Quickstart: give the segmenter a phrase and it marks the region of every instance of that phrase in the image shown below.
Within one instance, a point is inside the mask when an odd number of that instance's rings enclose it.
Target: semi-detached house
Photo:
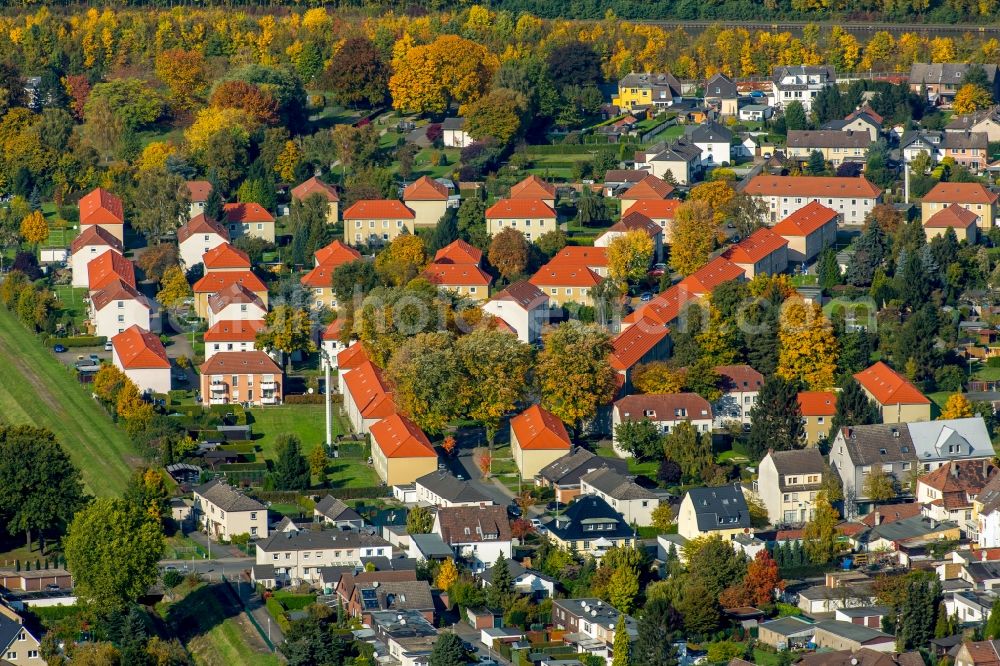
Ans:
[[[644,178],[633,185],[620,195],[621,207],[624,216],[637,201],[660,200],[667,200],[675,190],[673,185],[651,174],[646,174]]]
[[[79,222],[81,233],[89,227],[95,226],[103,229],[116,238],[120,243],[124,243],[124,217],[122,200],[117,196],[102,188],[96,188],[79,199]]]
[[[499,200],[485,212],[488,235],[493,236],[508,228],[512,228],[521,232],[527,241],[535,241],[544,234],[558,229],[557,214],[550,204],[541,199],[508,198]]]
[[[439,507],[431,533],[437,534],[454,551],[455,555],[468,561],[474,572],[480,572],[492,565],[500,557],[510,559],[512,555],[512,534],[505,507],[496,505],[469,507],[465,506],[451,507]]]
[[[302,202],[312,196],[318,195],[327,202],[327,224],[335,224],[339,218],[339,195],[336,188],[323,181],[316,176],[313,176],[292,189],[290,193],[293,200]]]
[[[181,262],[186,268],[190,269],[203,262],[203,256],[221,245],[229,243],[230,239],[229,233],[223,225],[218,222],[207,217],[204,213],[200,213],[178,228],[176,234]]]
[[[604,279],[591,269],[585,266],[553,260],[541,267],[528,281],[547,295],[550,307],[559,307],[571,303],[587,306],[594,306],[592,290]]]
[[[416,479],[437,470],[438,456],[426,435],[413,421],[399,413],[395,413],[370,426],[372,459],[375,470],[387,486],[413,483]]]
[[[784,272],[787,268],[788,260],[787,251],[788,243],[784,238],[765,227],[755,231],[747,237],[725,251],[722,256],[742,269],[745,275],[749,279],[761,274],[766,275],[774,275]]]
[[[808,262],[821,253],[825,248],[833,246],[836,242],[839,213],[815,200],[789,215],[772,227],[772,231],[786,240],[788,244],[787,254],[789,262]]]
[[[925,396],[909,381],[882,361],[878,361],[868,368],[854,375],[854,379],[859,383],[867,395],[879,405],[882,423],[902,423],[930,420],[931,401]]]
[[[522,342],[533,343],[541,337],[542,328],[548,320],[549,298],[543,290],[527,281],[520,281],[510,285],[501,292],[496,294],[482,306],[482,310],[502,321]]]
[[[140,392],[165,394],[169,392],[171,387],[171,366],[165,349],[158,336],[136,325],[134,325],[111,338],[113,364],[121,370],[136,385]]]
[[[435,227],[446,211],[449,197],[448,188],[441,183],[426,176],[422,176],[403,189],[403,202],[414,214],[414,226],[418,228],[423,227]]]
[[[572,447],[565,425],[552,413],[538,405],[532,405],[510,420],[510,438],[512,454],[516,465],[523,479],[532,479],[545,467],[570,451]]]
[[[355,249],[346,245],[338,239],[328,245],[316,251],[314,259],[315,263],[314,267],[300,278],[300,284],[312,293],[311,304],[314,309],[337,309],[337,301],[332,286],[332,280],[333,272],[343,264],[361,259],[361,254]]]
[[[273,243],[275,239],[275,218],[258,203],[229,203],[223,205],[223,222],[227,227],[230,237],[234,239],[243,236],[253,236]]]
[[[980,229],[987,230],[993,227],[998,214],[998,201],[1000,194],[989,189],[980,183],[965,183],[941,182],[934,186],[921,200],[921,215],[925,223],[935,214],[955,204],[976,215],[976,222]]]
[[[712,408],[708,401],[696,393],[674,393],[672,394],[640,394],[627,396],[616,401],[612,410],[612,432],[615,433],[617,426],[626,421],[650,420],[662,433],[668,433],[680,423],[689,422],[698,433],[711,433],[713,421]],[[612,435],[613,448],[619,457],[628,457],[633,455],[619,446],[617,434]]]
[[[811,130],[789,130],[786,145],[788,158],[807,163],[814,151],[820,153],[826,161],[837,167],[846,162],[863,163],[868,149],[872,142],[871,136],[867,131]]]
[[[766,204],[768,220],[772,225],[811,203],[817,202],[837,212],[845,224],[860,225],[875,206],[881,202],[882,190],[871,183],[863,176],[852,178],[809,176],[781,176],[757,175],[744,188],[743,193],[758,198]]]
[[[196,522],[211,538],[228,540],[240,535],[248,534],[252,538],[268,538],[268,523],[267,508],[261,503],[235,489],[222,480],[215,479],[193,489],[194,515]]]
[[[235,403],[246,403],[256,406],[276,405],[281,404],[283,396],[283,377],[282,370],[264,351],[254,351],[232,352],[216,352],[200,366],[202,403],[206,405],[221,405]]]
[[[414,233],[415,212],[397,200],[359,200],[343,212],[345,242],[349,245],[385,245],[403,233]]]
[[[114,235],[98,226],[88,226],[73,241],[71,245],[72,287],[89,287],[88,263],[107,252],[114,252],[120,255],[123,253],[123,245]]]
[[[265,326],[265,320],[218,320],[204,334],[206,362],[217,352],[236,352],[251,351],[255,349],[256,336]]]
[[[364,566],[363,558],[392,557],[392,546],[382,538],[363,532],[334,529],[316,530],[309,529],[275,533],[270,538],[256,542],[255,577],[271,575],[273,580],[296,584],[300,582],[314,583],[319,581],[322,569],[335,566]]]

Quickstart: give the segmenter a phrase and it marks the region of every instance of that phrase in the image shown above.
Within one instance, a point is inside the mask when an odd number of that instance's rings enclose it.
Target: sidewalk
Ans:
[[[203,548],[211,553],[212,559],[235,558],[242,559],[249,557],[237,548],[229,545],[219,543],[214,541],[210,542],[206,534],[200,531],[185,532],[186,536]]]

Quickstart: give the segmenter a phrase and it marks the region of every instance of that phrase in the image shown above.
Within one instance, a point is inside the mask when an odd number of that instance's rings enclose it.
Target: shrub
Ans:
[[[59,206],[58,211],[59,217],[68,222],[79,222],[79,211],[77,206]]]
[[[290,623],[286,615],[284,606],[273,595],[266,600],[265,606],[268,612],[284,633],[290,631]]]
[[[97,346],[103,346],[107,341],[106,336],[76,336],[63,338],[49,337],[46,341],[47,345],[61,344],[68,348],[88,347]]]
[[[993,368],[1000,367],[1000,356],[995,356],[987,359],[987,366]]]
[[[324,404],[324,395],[317,393],[307,394],[288,395],[284,397],[284,404]]]

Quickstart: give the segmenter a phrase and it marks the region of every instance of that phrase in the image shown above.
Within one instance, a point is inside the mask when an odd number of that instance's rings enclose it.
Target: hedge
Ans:
[[[276,600],[288,611],[296,611],[303,610],[310,605],[316,602],[317,594],[297,594],[284,591],[280,591],[275,593],[272,599]]]
[[[344,500],[351,499],[375,499],[388,497],[392,497],[392,489],[388,486],[377,486],[373,487],[350,487],[330,489],[326,491],[335,498]]]
[[[290,623],[286,615],[283,605],[275,597],[271,596],[266,600],[265,605],[268,612],[284,633],[290,631]]]
[[[107,341],[107,337],[103,336],[80,336],[60,338],[49,336],[45,341],[46,345],[51,346],[57,344],[61,344],[68,348],[88,347],[97,346],[103,346]]]
[[[325,400],[325,396],[318,393],[306,394],[286,395],[283,400],[284,404],[324,404]],[[342,402],[342,396],[338,395],[331,395],[331,402],[338,404]]]

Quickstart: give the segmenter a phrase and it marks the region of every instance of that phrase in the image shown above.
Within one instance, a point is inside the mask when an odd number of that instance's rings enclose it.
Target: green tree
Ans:
[[[667,458],[674,461],[680,466],[685,480],[692,483],[704,480],[703,475],[706,469],[712,464],[711,437],[700,436],[695,427],[688,421],[684,421],[674,426],[671,430],[663,439],[663,447]]]
[[[407,517],[406,525],[408,534],[426,534],[430,533],[433,527],[434,518],[431,513],[426,507],[420,506],[416,506],[410,510]]]
[[[785,109],[784,115],[785,125],[787,130],[802,130],[807,128],[807,120],[805,111],[801,102],[797,101],[792,101]]]
[[[268,312],[265,318],[265,327],[256,334],[255,349],[279,351],[288,356],[297,351],[306,351],[315,348],[312,336],[312,327],[309,313],[306,309],[289,305],[278,305]]]
[[[497,88],[470,104],[466,112],[466,130],[473,139],[480,141],[492,136],[501,146],[506,146],[521,133],[527,107],[527,101],[520,93],[509,89]]]
[[[513,580],[507,560],[501,552],[491,568],[491,580],[487,592],[488,603],[491,608],[506,611],[512,600]]]
[[[831,561],[839,550],[836,526],[839,522],[840,516],[830,503],[825,493],[820,491],[816,498],[813,518],[805,525],[803,542],[805,550],[813,564],[825,564]]]
[[[720,620],[720,613],[717,600],[718,594],[709,589],[704,581],[697,577],[688,576],[685,580],[677,604],[677,609],[683,618],[684,629],[698,635],[703,635],[715,630]]]
[[[615,427],[615,437],[620,448],[630,453],[639,461],[651,460],[662,455],[663,449],[663,443],[658,427],[648,419],[639,420],[624,420]]]
[[[817,269],[820,287],[829,290],[841,283],[841,273],[839,263],[837,259],[836,253],[832,248],[828,248],[821,253]]]
[[[400,410],[424,430],[437,433],[443,431],[447,424],[460,415],[463,386],[463,372],[451,335],[446,332],[419,333],[404,341],[392,356],[386,369],[387,375],[395,387],[395,401]]]
[[[456,634],[449,632],[442,632],[438,637],[434,644],[429,660],[429,666],[464,666],[467,662],[465,653],[461,639]]]
[[[631,666],[632,662],[631,655],[631,640],[626,629],[624,615],[620,615],[615,630],[613,645],[613,657],[612,666]],[[615,606],[624,613],[627,612]]]
[[[983,637],[987,640],[993,640],[1000,639],[1000,598],[993,601],[989,617],[983,631]]]
[[[750,412],[751,427],[747,442],[747,452],[754,459],[762,459],[768,449],[787,450],[801,447],[804,430],[798,398],[798,392],[794,383],[772,375],[766,379]]]
[[[684,559],[687,563],[688,572],[691,577],[704,583],[708,593],[701,598],[710,598],[715,601],[721,592],[735,581],[742,581],[746,574],[747,564],[742,554],[736,552],[728,541],[724,541],[717,536],[707,536],[690,540],[684,546]]]
[[[841,428],[847,426],[876,424],[880,421],[879,406],[871,400],[854,378],[850,377],[843,386],[843,390],[837,394],[836,412],[833,418],[830,434],[830,440],[834,438]]]
[[[339,265],[332,273],[332,288],[338,303],[342,307],[353,309],[356,297],[359,302],[370,291],[378,285],[378,277],[372,262],[363,259],[359,259]]]
[[[278,453],[278,457],[274,466],[274,481],[277,488],[283,490],[304,490],[309,487],[311,480],[311,471],[307,460],[301,451],[301,442],[298,436],[294,434],[280,434],[276,439],[275,446]]]
[[[826,162],[821,151],[813,150],[810,154],[806,168],[806,170],[809,175],[818,176],[825,175],[827,172]]]
[[[6,517],[7,531],[12,532],[24,532],[29,549],[32,542],[32,532],[37,531],[42,539],[43,551],[45,531],[67,524],[85,501],[80,473],[51,431],[26,425],[0,427],[0,509]]]
[[[868,499],[876,503],[885,502],[897,496],[898,492],[897,483],[894,477],[879,468],[871,471],[865,474],[863,488],[864,496]]]
[[[530,377],[533,366],[534,355],[532,348],[508,333],[498,330],[479,329],[457,339],[455,349],[463,371],[464,382],[459,395],[464,413],[470,418],[482,423],[486,430],[487,438],[492,443],[503,416],[513,411],[526,398],[532,384],[525,379]]]
[[[635,601],[639,593],[639,575],[637,570],[628,566],[618,566],[613,572],[608,584],[608,590],[609,600],[613,607],[625,614],[630,614],[634,608]]]
[[[290,666],[336,666],[343,663],[346,656],[347,644],[340,640],[326,623],[312,614],[302,619],[295,621],[286,635],[282,650]]]
[[[145,593],[158,578],[158,563],[165,546],[164,536],[158,521],[152,520],[142,507],[118,498],[99,498],[75,515],[63,543],[68,568],[73,572],[76,595],[85,602],[103,610],[121,609]]]
[[[678,614],[665,598],[652,598],[646,603],[638,623],[638,635],[633,645],[632,661],[634,666],[661,666],[674,663],[676,654],[673,645],[673,634],[681,629]]]
[[[595,326],[582,324],[576,321],[567,321],[543,337],[544,345],[538,356],[536,367],[542,406],[551,411],[567,425],[579,426],[582,421],[595,415],[599,406],[610,403],[615,389],[615,374],[608,360],[611,349],[610,339],[605,331]]]
[[[154,169],[140,172],[136,184],[127,197],[130,212],[129,222],[133,229],[141,234],[150,242],[158,243],[161,236],[177,228],[181,221],[188,217],[189,195],[183,178],[163,170]]]

